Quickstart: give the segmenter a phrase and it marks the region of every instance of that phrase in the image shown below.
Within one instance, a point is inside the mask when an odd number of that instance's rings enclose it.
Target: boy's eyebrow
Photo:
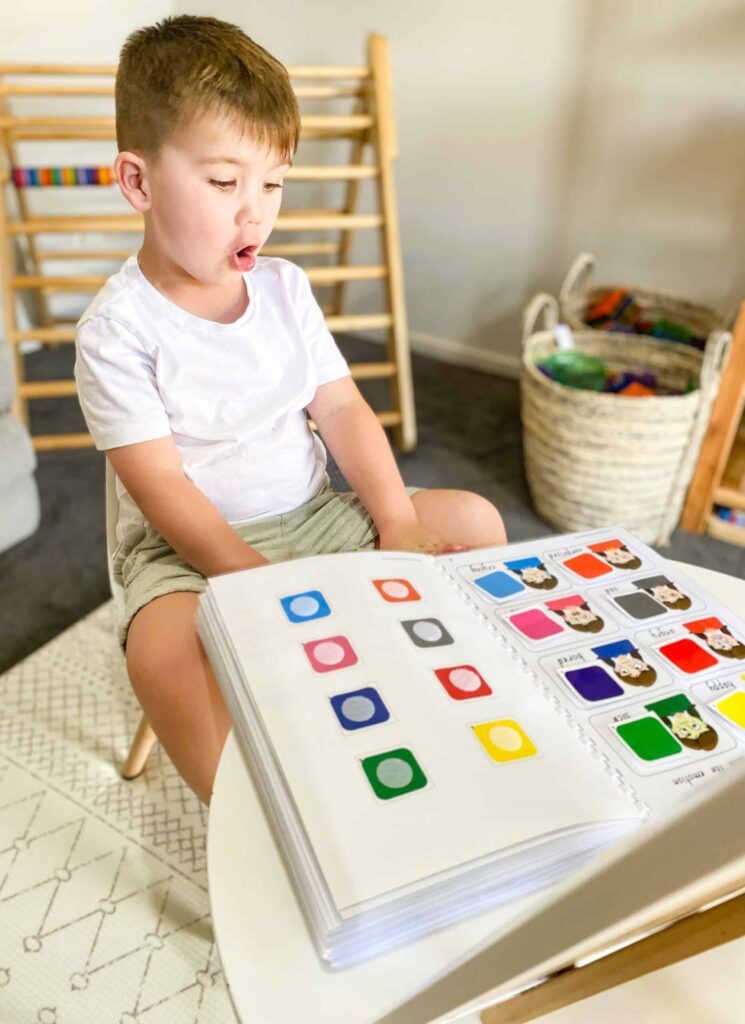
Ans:
[[[232,156],[210,156],[201,158],[198,162],[201,164],[222,163],[226,163],[235,164],[241,166],[244,162]],[[274,170],[283,166],[292,166],[292,160],[288,161],[282,161],[274,165],[270,170]]]

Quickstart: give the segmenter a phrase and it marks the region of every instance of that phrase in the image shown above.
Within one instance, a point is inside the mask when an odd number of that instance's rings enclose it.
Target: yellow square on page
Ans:
[[[741,691],[736,691],[717,702],[716,707],[718,711],[735,724],[745,729],[745,693]]]
[[[506,719],[487,722],[472,726],[474,733],[490,757],[495,761],[503,763],[530,757],[537,755],[537,749],[522,728],[515,720]]]

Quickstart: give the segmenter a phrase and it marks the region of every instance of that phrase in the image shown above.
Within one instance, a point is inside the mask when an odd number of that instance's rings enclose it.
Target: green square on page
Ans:
[[[619,736],[640,759],[647,761],[653,761],[679,753],[683,749],[675,738],[658,719],[650,717],[624,723],[616,727]]]

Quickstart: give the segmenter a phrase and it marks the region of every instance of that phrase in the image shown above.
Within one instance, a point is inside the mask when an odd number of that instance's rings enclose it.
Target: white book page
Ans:
[[[366,552],[312,557],[210,579],[210,587],[332,895],[340,911],[504,849],[562,829],[628,818],[631,827],[639,812],[575,735],[500,639],[483,624],[433,558],[402,553]],[[343,712],[360,704],[345,704],[348,695],[371,699],[376,711],[372,723],[345,729]],[[319,593],[329,611],[309,620],[290,621],[281,600],[304,594],[296,608],[307,611]],[[392,592],[417,598],[386,600],[373,581],[395,581]],[[313,656],[335,654],[342,654],[337,666],[324,666]]]

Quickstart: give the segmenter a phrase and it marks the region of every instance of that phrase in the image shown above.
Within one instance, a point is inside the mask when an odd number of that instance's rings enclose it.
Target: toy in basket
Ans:
[[[666,544],[678,520],[732,338],[728,331],[716,330],[709,334],[705,352],[689,345],[641,335],[594,330],[588,327],[571,332],[571,342],[576,352],[601,359],[613,374],[632,368],[640,373],[652,373],[664,388],[675,393],[640,397],[569,387],[543,374],[537,367],[557,352],[558,303],[551,295],[538,294],[524,310],[521,397],[525,467],[532,500],[539,515],[558,529],[572,531],[613,524],[623,525],[651,544]],[[544,330],[535,330],[541,316],[545,322]]]
[[[562,320],[575,330],[594,328],[612,332],[641,334],[691,345],[703,350],[709,337],[724,327],[724,320],[708,307],[693,303],[672,292],[633,285],[603,284],[589,287],[589,279],[595,264],[595,257],[588,251],[579,255],[565,277],[559,293],[559,307]]]

